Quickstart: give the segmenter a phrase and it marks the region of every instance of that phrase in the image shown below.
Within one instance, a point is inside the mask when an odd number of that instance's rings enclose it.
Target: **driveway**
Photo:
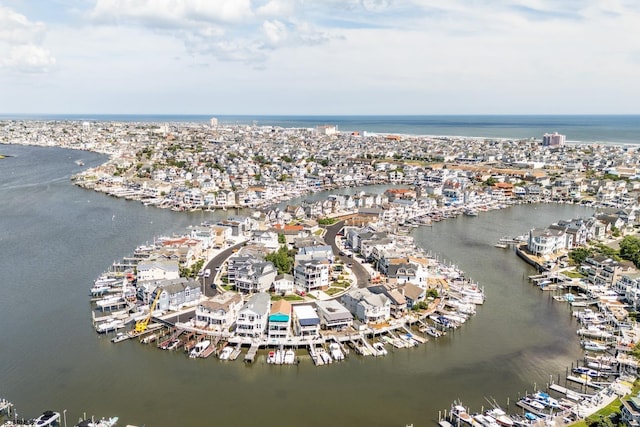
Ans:
[[[361,288],[367,287],[369,284],[369,273],[355,257],[349,257],[345,255],[339,255],[342,249],[337,246],[336,241],[336,235],[344,227],[344,221],[339,221],[332,225],[325,227],[326,231],[324,238],[325,243],[331,245],[336,260],[341,260],[346,265],[350,263],[352,264],[351,269],[357,280],[357,286]]]

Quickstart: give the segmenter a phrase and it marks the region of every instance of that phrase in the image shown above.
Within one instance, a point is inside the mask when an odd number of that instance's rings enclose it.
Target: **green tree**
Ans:
[[[321,218],[318,220],[318,224],[326,226],[334,224],[337,221],[333,218],[324,217],[326,218]]]
[[[273,263],[277,270],[279,274],[289,274],[292,272],[294,263],[294,257],[290,255],[289,251],[287,250],[286,246],[283,245],[276,251],[269,254],[265,257],[265,260]]]
[[[286,244],[286,236],[283,234],[278,234],[278,243],[282,244]]]
[[[621,258],[632,261],[636,267],[640,267],[640,238],[633,236],[626,236],[620,243],[620,249],[619,254]]]
[[[568,255],[571,260],[577,265],[581,264],[589,257],[593,256],[593,249],[580,247],[570,251]]]

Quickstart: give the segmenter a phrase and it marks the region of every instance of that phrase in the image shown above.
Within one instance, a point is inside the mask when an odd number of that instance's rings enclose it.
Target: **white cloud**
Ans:
[[[30,43],[36,43],[41,42],[44,34],[44,24],[36,22],[30,22],[27,17],[12,10],[0,5],[0,42],[15,44]]]
[[[41,46],[45,33],[45,25],[40,22],[32,22],[26,16],[0,5],[0,69],[9,70],[20,73],[35,74],[49,72],[55,65],[56,61],[50,51]]]
[[[267,57],[265,50],[272,50],[293,45],[316,44],[326,41],[330,38],[326,32],[296,16],[297,4],[300,0],[274,0],[254,5],[248,0],[99,0],[89,14],[93,22],[109,25],[139,26],[181,40],[191,54],[206,55],[222,60],[238,61],[255,64],[264,62]]]
[[[29,74],[36,74],[49,72],[55,67],[56,61],[49,51],[38,46],[29,44],[12,47],[8,57],[0,60],[0,68],[8,68],[14,71]]]

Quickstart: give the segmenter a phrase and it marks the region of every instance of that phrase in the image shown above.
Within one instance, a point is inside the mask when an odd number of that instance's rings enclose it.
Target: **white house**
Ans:
[[[239,311],[242,306],[242,298],[240,294],[233,292],[226,292],[217,295],[208,300],[201,302],[196,309],[196,325],[200,328],[218,331],[228,331],[235,321]]]
[[[293,323],[294,333],[296,336],[307,337],[315,337],[319,336],[320,326],[320,318],[312,306],[308,305],[295,305],[293,308]]]
[[[345,307],[336,300],[327,300],[323,301],[319,300],[315,302],[321,322],[320,324],[322,329],[331,330],[337,330],[339,331],[351,327],[353,323],[353,316],[346,307]]]
[[[327,260],[322,261],[314,260],[299,262],[294,269],[294,279],[296,288],[308,293],[315,290],[320,290],[327,289],[329,285],[329,269],[330,265]]]
[[[279,293],[294,293],[294,277],[289,274],[281,274],[276,276],[273,282],[273,286],[274,292]]]
[[[359,320],[366,323],[381,323],[386,321],[390,318],[391,304],[390,300],[385,295],[381,294],[375,295],[366,288],[358,288],[347,292],[340,298],[343,305]]]
[[[270,297],[268,293],[261,292],[252,295],[240,310],[238,316],[236,323],[236,334],[240,336],[254,337],[261,338],[266,330],[270,306]]]
[[[153,261],[149,260],[139,261],[137,265],[137,280],[140,281],[163,280],[167,279],[167,280],[179,278],[179,263],[175,260],[157,260]]]

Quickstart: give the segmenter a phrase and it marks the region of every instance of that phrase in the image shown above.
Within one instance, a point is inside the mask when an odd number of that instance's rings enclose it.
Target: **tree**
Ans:
[[[568,255],[573,262],[578,265],[582,264],[587,258],[593,256],[593,251],[588,248],[579,247],[570,251]]]
[[[621,258],[632,261],[636,267],[640,267],[640,238],[633,236],[625,236],[619,245],[620,249],[619,254]]]
[[[282,244],[286,244],[286,236],[283,234],[278,234],[278,243]]]
[[[294,259],[289,253],[286,246],[283,245],[276,251],[269,254],[265,256],[265,260],[273,263],[277,270],[279,274],[290,274],[293,269]]]

